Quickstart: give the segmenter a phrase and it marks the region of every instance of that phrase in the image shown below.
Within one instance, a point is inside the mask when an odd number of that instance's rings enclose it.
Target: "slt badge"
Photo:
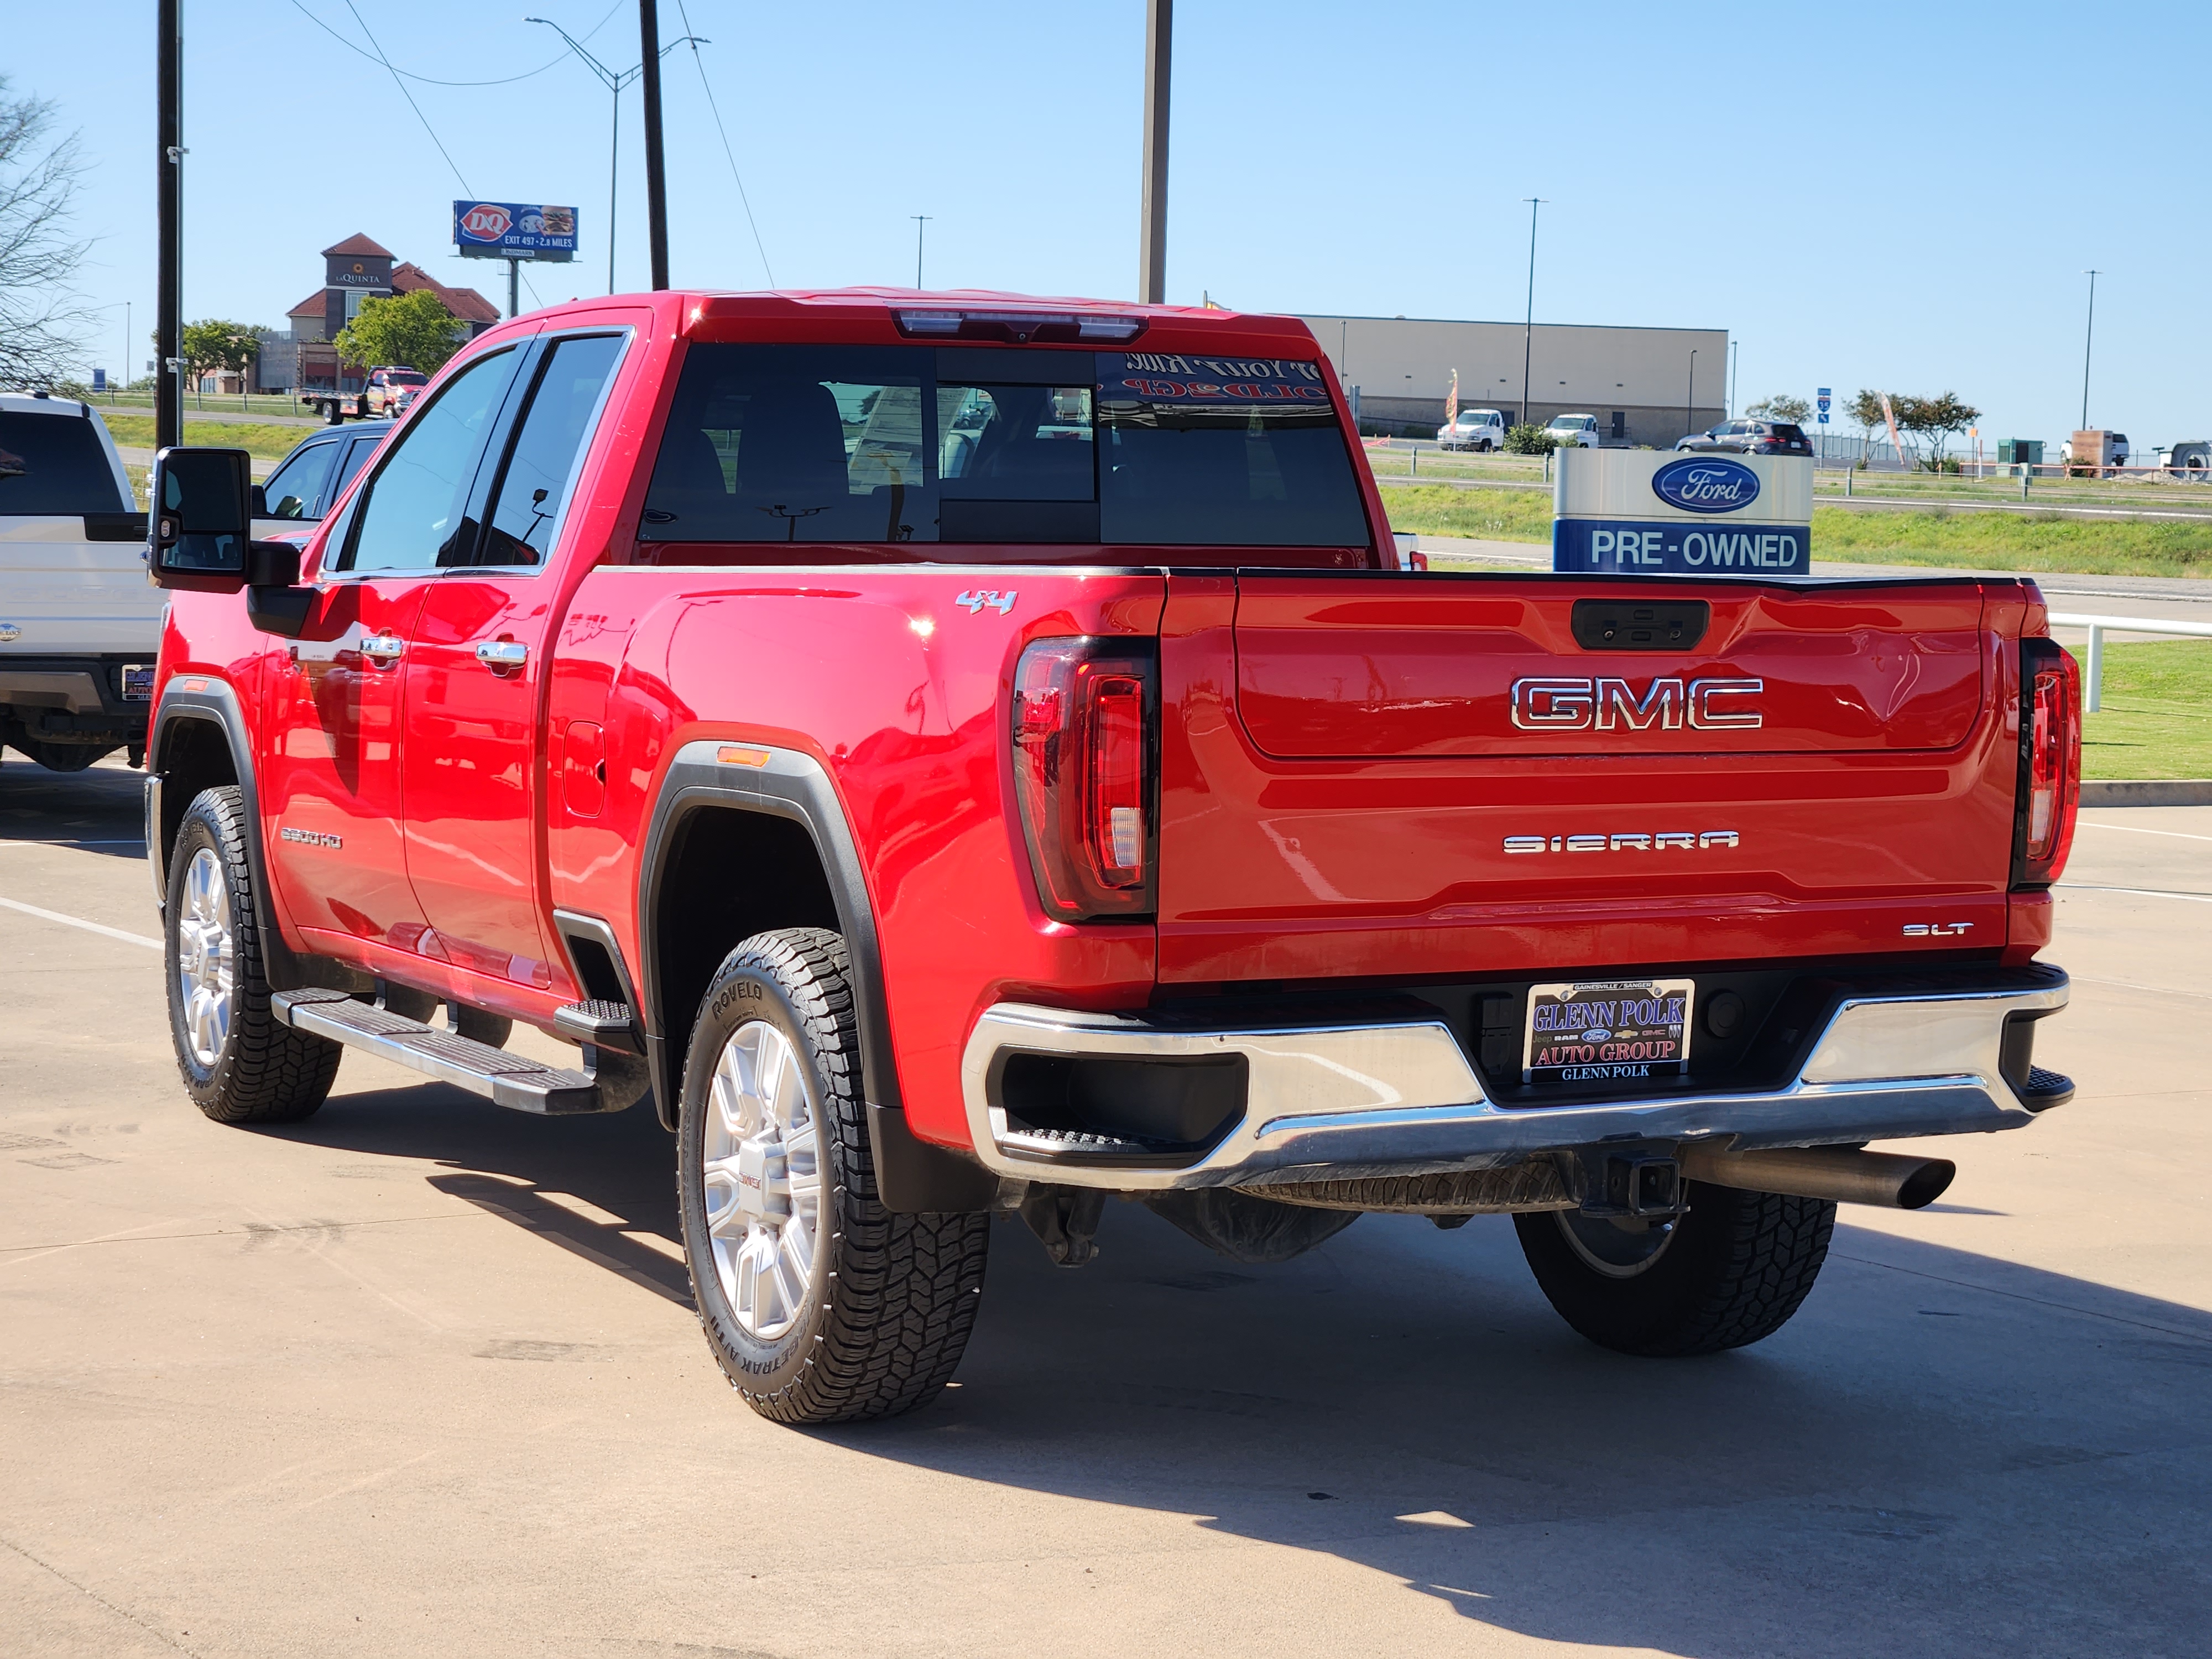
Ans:
[[[954,603],[967,609],[971,617],[978,615],[982,608],[994,608],[1003,617],[1008,615],[1018,596],[1017,590],[1008,590],[1002,594],[994,590],[964,591],[955,598]]]

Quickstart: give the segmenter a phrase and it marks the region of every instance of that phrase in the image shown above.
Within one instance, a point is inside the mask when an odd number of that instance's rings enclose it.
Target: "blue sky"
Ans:
[[[1608,5],[1324,4],[1184,0],[1177,16],[1169,297],[1267,310],[1517,319],[1524,303],[1528,195],[1546,197],[1535,280],[1539,320],[1729,328],[1740,342],[1739,403],[1773,391],[1954,391],[1984,410],[1984,435],[2061,436],[2080,416],[2086,267],[2100,267],[2090,418],[2145,444],[2212,434],[2202,182],[2208,115],[2198,59],[2136,12],[2109,26],[2059,5],[1702,10]],[[927,284],[1126,296],[1135,288],[1143,25],[1142,0],[947,6],[685,0],[775,280],[784,287],[913,280],[915,214],[927,214]],[[503,87],[409,86],[470,186],[465,190],[387,75],[303,15],[368,48],[344,0],[186,0],[187,313],[271,325],[321,281],[316,250],[359,229],[441,277],[499,297],[505,268],[450,257],[450,200],[461,194],[578,204],[585,243],[577,264],[535,273],[543,300],[605,290],[609,96],[573,59]],[[92,360],[117,368],[128,299],[143,362],[153,298],[152,0],[7,1],[5,69],[17,89],[57,99],[92,159],[81,228],[99,240],[83,286],[112,316]],[[398,67],[453,81],[520,75],[557,58],[560,41],[523,14],[555,18],[621,68],[638,58],[634,4],[599,0],[354,0]],[[754,288],[767,279],[687,48],[665,63],[673,278],[679,283]],[[625,94],[618,283],[646,284],[635,93]],[[664,38],[684,32],[676,0],[661,0]]]

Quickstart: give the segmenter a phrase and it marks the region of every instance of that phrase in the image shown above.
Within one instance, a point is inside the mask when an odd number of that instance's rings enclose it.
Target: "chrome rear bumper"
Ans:
[[[1147,1190],[1475,1169],[1611,1140],[1671,1141],[1720,1139],[1735,1151],[2019,1128],[2035,1115],[2000,1069],[2001,1046],[2008,1018],[2055,1012],[2069,1000],[2065,975],[2041,966],[1991,972],[1970,988],[1851,992],[1842,997],[1789,1085],[1765,1091],[1653,1095],[1547,1106],[1504,1106],[1490,1100],[1442,1016],[1212,1029],[1134,1015],[1091,1013],[1010,1003],[994,1006],[980,1018],[963,1053],[963,1088],[972,1142],[981,1162],[1001,1176],[1115,1190]],[[1249,1078],[1244,1113],[1211,1150],[1186,1162],[1082,1156],[1018,1130],[993,1094],[1003,1056],[1020,1054],[1173,1060],[1241,1054]]]

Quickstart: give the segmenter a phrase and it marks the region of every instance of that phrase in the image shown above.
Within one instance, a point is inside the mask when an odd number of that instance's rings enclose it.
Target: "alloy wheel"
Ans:
[[[804,1058],[780,1028],[754,1019],[739,1025],[725,1044],[714,1068],[703,1130],[702,1170],[708,1235],[719,1285],[737,1322],[755,1339],[771,1342],[787,1334],[802,1318],[813,1283],[816,1237],[820,1221],[822,1187],[818,1121]]]
[[[231,1029],[236,1002],[235,919],[222,861],[215,849],[203,846],[195,852],[185,873],[178,921],[176,963],[184,1035],[196,1061],[210,1068],[219,1062]]]

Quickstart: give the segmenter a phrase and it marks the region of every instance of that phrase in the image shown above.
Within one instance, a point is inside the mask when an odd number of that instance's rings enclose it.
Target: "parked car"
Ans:
[[[1878,579],[1808,589],[1768,579],[1507,573],[1415,593],[1327,356],[1297,319],[1111,303],[859,289],[792,296],[673,291],[572,302],[494,327],[466,346],[301,550],[240,542],[246,476],[235,451],[168,451],[152,569],[169,593],[145,811],[173,1039],[185,1092],[216,1121],[265,1126],[312,1115],[355,1048],[532,1115],[622,1111],[650,1095],[674,1142],[684,1251],[709,1351],[752,1407],[784,1423],[872,1419],[924,1404],[948,1381],[974,1323],[997,1214],[1022,1220],[1060,1266],[1088,1262],[1107,1199],[1130,1199],[1232,1261],[1280,1262],[1370,1213],[1510,1214],[1539,1286],[1595,1342],[1644,1357],[1714,1353],[1776,1332],[1812,1290],[1841,1199],[1917,1208],[1942,1193],[1953,1166],[1865,1142],[2023,1127],[2072,1097],[2071,1081],[2033,1064],[2036,1023],[2066,1003],[2066,975],[2039,962],[2075,821],[2079,682],[2026,577]],[[938,475],[931,420],[967,389],[983,416],[959,477]],[[575,1045],[574,1064],[548,1066],[501,1046],[514,1020]]]
[[[1486,453],[1503,447],[1508,428],[1501,411],[1490,409],[1462,410],[1455,421],[1437,428],[1436,440],[1440,448],[1449,450],[1469,450]]]
[[[1677,451],[1721,452],[1760,454],[1811,456],[1814,446],[1799,424],[1758,420],[1737,420],[1723,422],[1702,433],[1686,435],[1674,446]]]
[[[380,418],[347,430],[319,432],[302,441],[281,461],[264,483],[254,488],[252,532],[254,538],[301,543],[340,499],[396,422]]]
[[[143,749],[165,597],[148,584],[144,556],[146,517],[136,509],[128,475],[98,410],[76,401],[36,392],[0,394],[0,740],[52,772],[77,772],[119,747],[136,756]]]
[[[1545,434],[1557,447],[1596,447],[1600,442],[1600,428],[1598,420],[1594,415],[1584,413],[1568,413],[1557,416],[1545,428]]]

